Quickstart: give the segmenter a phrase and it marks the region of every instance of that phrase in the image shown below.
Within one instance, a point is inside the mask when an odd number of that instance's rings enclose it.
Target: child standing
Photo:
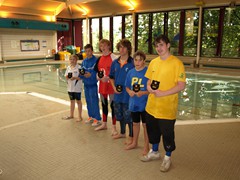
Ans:
[[[161,35],[156,38],[154,42],[156,50],[159,56],[151,61],[148,67],[148,69],[145,75],[148,79],[148,83],[147,88],[150,94],[149,94],[147,103],[146,108],[146,123],[149,141],[152,145],[152,148],[149,153],[141,158],[142,161],[149,161],[159,159],[160,155],[158,151],[158,147],[160,142],[162,136],[164,148],[166,152],[162,163],[160,167],[160,171],[164,172],[168,171],[171,165],[171,153],[176,149],[175,142],[175,135],[174,128],[176,120],[177,111],[178,103],[178,93],[185,88],[186,81],[186,77],[183,63],[176,57],[171,54],[169,49],[170,47],[170,42],[167,36]]]
[[[97,73],[98,73],[97,78],[99,81],[99,89],[100,97],[102,104],[102,125],[94,129],[97,131],[99,130],[103,130],[107,129],[108,106],[108,98],[109,98],[111,110],[112,110],[112,135],[116,134],[117,133],[116,126],[116,120],[114,112],[113,103],[114,90],[113,89],[110,83],[109,78],[110,69],[112,64],[113,60],[117,58],[117,56],[112,53],[111,52],[111,45],[110,41],[106,39],[102,39],[99,43],[100,50],[102,53],[102,55],[98,60],[94,68]],[[100,72],[102,72],[101,76]]]
[[[68,66],[66,70],[65,75],[67,82],[67,87],[68,93],[70,100],[70,115],[62,118],[66,120],[71,119],[75,118],[74,117],[75,101],[77,102],[78,108],[78,119],[75,121],[82,121],[82,104],[81,99],[82,85],[82,81],[79,76],[79,73],[80,65],[77,64],[78,56],[76,55],[71,55],[69,61],[70,61],[70,65]]]
[[[84,122],[86,123],[92,123],[92,126],[96,126],[101,125],[101,118],[99,110],[99,104],[97,80],[96,75],[96,71],[94,71],[94,67],[97,61],[97,59],[93,54],[93,48],[91,44],[87,44],[84,48],[85,52],[87,57],[83,60],[81,68],[82,69],[84,70],[84,75],[82,75],[80,76],[83,81],[84,85],[84,90],[87,107],[88,113],[89,118]]]
[[[144,76],[147,70],[147,67],[145,67],[145,62],[146,56],[142,51],[138,51],[133,55],[135,68],[130,70],[128,74],[127,75],[125,85],[126,83],[126,90],[130,97],[129,102],[129,110],[131,111],[131,115],[133,122],[133,139],[131,143],[127,145],[126,149],[128,150],[136,148],[138,144],[138,140],[140,129],[140,120],[142,120],[142,124],[144,132],[144,142],[143,155],[147,154],[149,150],[149,142],[146,127],[146,120],[145,116],[146,116],[145,108],[149,92],[147,90],[147,83],[148,79]]]
[[[109,78],[110,76],[110,81],[114,90],[114,107],[116,115],[116,119],[120,122],[120,133],[113,136],[114,139],[122,138],[126,136],[125,134],[126,128],[126,124],[128,124],[129,128],[129,132],[130,140],[133,136],[132,131],[132,123],[131,114],[128,108],[129,100],[129,96],[127,92],[126,93],[125,82],[126,76],[129,71],[133,68],[134,68],[133,61],[132,57],[130,56],[132,49],[131,43],[130,41],[126,39],[122,39],[117,45],[117,49],[119,50],[120,56],[119,58],[115,60],[112,64],[110,73]]]

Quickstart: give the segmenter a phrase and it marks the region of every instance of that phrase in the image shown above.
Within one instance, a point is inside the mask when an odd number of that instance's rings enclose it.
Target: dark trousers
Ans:
[[[175,138],[174,127],[176,120],[177,119],[170,120],[162,119],[158,119],[147,113],[146,114],[146,126],[149,139],[149,142],[152,144],[157,144],[159,143],[162,135],[164,148],[166,152],[171,152],[175,150],[176,149],[175,142]]]

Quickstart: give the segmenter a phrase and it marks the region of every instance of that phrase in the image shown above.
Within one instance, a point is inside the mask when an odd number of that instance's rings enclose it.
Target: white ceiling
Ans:
[[[0,0],[0,13],[1,17],[18,18],[37,19],[41,19],[42,16],[52,16],[56,15],[56,17],[61,18],[69,18],[73,19],[85,17],[80,9],[85,7],[88,11],[87,17],[105,16],[109,16],[113,15],[130,13],[129,8],[127,4],[127,0],[17,0]],[[135,11],[138,12],[143,12],[167,10],[189,8],[196,8],[198,3],[198,2],[202,0],[130,0],[136,4]],[[204,0],[204,7],[225,6],[230,4],[230,0]],[[240,0],[236,0],[236,4],[240,4]]]

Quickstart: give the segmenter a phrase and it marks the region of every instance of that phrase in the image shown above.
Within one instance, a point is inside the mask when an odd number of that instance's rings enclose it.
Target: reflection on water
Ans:
[[[214,76],[210,75],[198,74],[187,74],[187,85],[185,90],[181,93],[179,97],[179,119],[195,119],[195,120],[199,119],[220,118],[240,118],[240,79],[238,78],[219,76],[214,75]]]
[[[240,118],[240,78],[228,77],[215,75],[195,74],[187,74],[187,85],[185,90],[179,94],[179,108],[178,119],[185,120],[192,120],[216,118]],[[67,100],[68,100],[66,81],[64,75],[66,68],[66,64],[56,64],[52,65],[39,65],[20,67],[0,68],[0,92],[17,91],[25,91],[36,92]],[[84,100],[84,93],[81,94]]]
[[[66,93],[66,81],[64,75],[66,67],[66,65],[64,64],[59,64],[49,65],[43,64],[45,65],[36,65],[20,67],[16,67],[0,68],[0,92],[24,91],[32,92],[36,92],[67,100],[68,100],[68,97]]]

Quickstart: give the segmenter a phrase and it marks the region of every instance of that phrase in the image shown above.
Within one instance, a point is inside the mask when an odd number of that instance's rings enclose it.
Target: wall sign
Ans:
[[[21,51],[39,51],[40,49],[39,40],[20,40]]]

